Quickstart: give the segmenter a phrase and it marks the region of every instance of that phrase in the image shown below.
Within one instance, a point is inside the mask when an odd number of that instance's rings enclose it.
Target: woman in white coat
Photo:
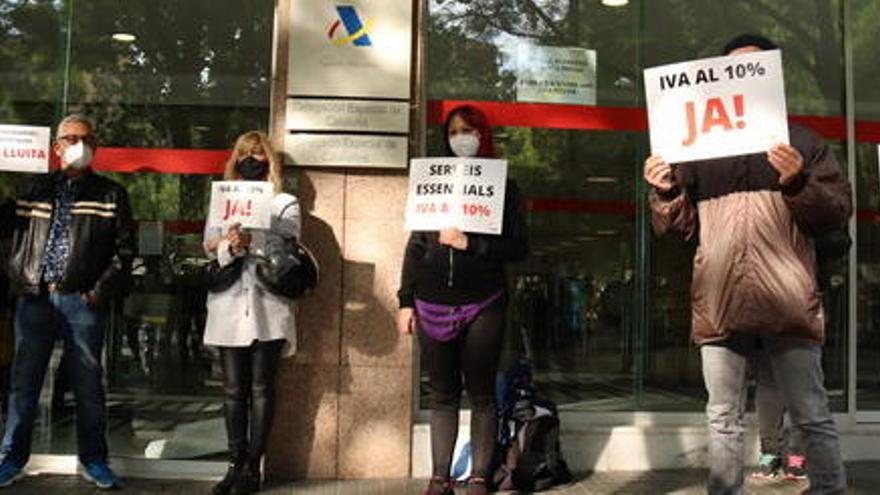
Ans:
[[[204,247],[209,256],[225,266],[243,256],[241,276],[231,287],[221,292],[209,293],[207,305],[208,312],[204,342],[219,349],[223,373],[226,427],[230,454],[230,464],[226,477],[213,488],[213,493],[220,495],[253,493],[261,488],[261,463],[272,421],[276,372],[281,357],[293,355],[296,343],[293,301],[271,293],[259,282],[256,273],[256,257],[268,242],[298,238],[300,233],[300,217],[299,206],[294,196],[281,192],[281,165],[264,133],[252,131],[239,136],[225,168],[224,180],[268,181],[274,185],[275,194],[270,228],[266,230],[252,230],[247,232],[237,224],[226,226],[207,223],[204,238]]]

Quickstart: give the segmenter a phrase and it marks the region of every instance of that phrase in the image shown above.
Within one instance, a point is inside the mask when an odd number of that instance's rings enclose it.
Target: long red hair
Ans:
[[[494,136],[492,128],[485,114],[479,109],[471,105],[463,105],[455,108],[449,112],[444,125],[444,132],[443,136],[446,151],[448,156],[453,156],[454,154],[450,148],[448,139],[450,123],[455,116],[459,117],[470,126],[477,130],[479,134],[480,144],[477,153],[477,157],[486,158],[495,158]]]

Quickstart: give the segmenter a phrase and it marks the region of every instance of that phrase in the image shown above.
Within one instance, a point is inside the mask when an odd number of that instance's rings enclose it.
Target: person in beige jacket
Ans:
[[[747,362],[756,352],[765,352],[794,425],[805,439],[810,489],[807,493],[843,493],[846,483],[836,428],[829,412],[821,362],[821,350],[824,340],[824,317],[817,285],[815,238],[844,227],[852,212],[851,188],[831,151],[813,131],[790,123],[790,145],[778,144],[764,154],[753,154],[672,165],[655,155],[645,161],[644,178],[652,187],[649,200],[656,235],[673,234],[698,241],[691,286],[693,339],[700,347],[704,380],[708,392],[709,462],[709,494],[741,494],[743,482],[743,424]],[[776,48],[767,38],[745,34],[728,43],[724,55]]]

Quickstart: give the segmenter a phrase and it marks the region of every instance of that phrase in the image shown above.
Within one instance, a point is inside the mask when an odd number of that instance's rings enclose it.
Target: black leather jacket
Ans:
[[[127,193],[120,184],[91,172],[79,178],[71,214],[71,223],[69,227],[69,256],[62,281],[58,283],[58,291],[66,293],[91,293],[95,302],[100,305],[127,291],[134,249],[133,225]],[[17,295],[37,295],[40,291],[44,250],[48,238],[57,183],[65,178],[61,171],[45,175],[36,176],[22,184],[12,205],[5,209],[3,235],[9,253],[7,267],[12,292]]]

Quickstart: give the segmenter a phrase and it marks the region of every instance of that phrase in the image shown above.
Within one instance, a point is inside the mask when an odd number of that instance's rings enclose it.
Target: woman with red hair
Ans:
[[[431,435],[433,474],[425,495],[453,495],[450,470],[457,433],[461,391],[466,388],[471,405],[471,445],[473,456],[472,475],[468,483],[468,495],[487,494],[487,481],[496,438],[497,421],[494,387],[504,332],[507,296],[505,264],[525,259],[528,253],[528,239],[524,202],[516,184],[508,179],[506,187],[502,233],[498,235],[465,233],[455,227],[433,232],[412,232],[404,258],[399,299],[398,330],[403,334],[418,333],[422,359],[429,372],[431,387]],[[451,111],[445,123],[445,147],[448,154],[460,157],[495,158],[492,129],[485,115],[474,106],[460,106]]]

